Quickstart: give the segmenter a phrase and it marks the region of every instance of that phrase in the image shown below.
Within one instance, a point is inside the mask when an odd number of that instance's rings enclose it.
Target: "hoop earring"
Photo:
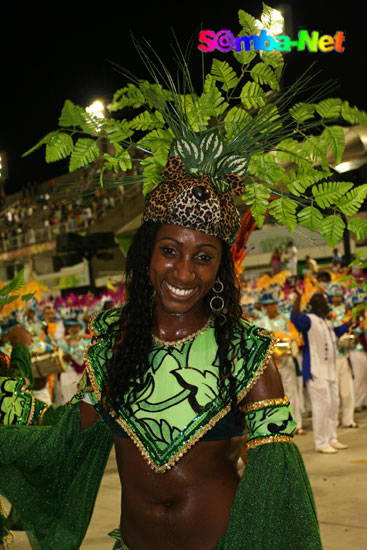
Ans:
[[[223,309],[225,304],[224,305],[224,300],[222,296],[220,296],[220,293],[224,291],[224,286],[222,282],[221,282],[219,278],[218,277],[212,288],[214,295],[211,299],[209,304],[212,311],[213,312],[217,314],[222,312]]]

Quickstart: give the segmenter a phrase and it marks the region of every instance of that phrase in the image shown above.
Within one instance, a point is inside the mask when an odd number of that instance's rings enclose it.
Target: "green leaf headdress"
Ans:
[[[122,183],[142,182],[146,201],[144,218],[198,228],[232,243],[239,221],[232,194],[240,194],[260,228],[268,211],[291,232],[298,223],[312,230],[318,229],[331,247],[339,241],[345,227],[346,216],[353,216],[359,209],[367,194],[367,186],[353,188],[352,183],[328,181],[332,173],[329,164],[341,162],[345,144],[343,128],[337,124],[343,120],[349,124],[367,124],[367,114],[337,98],[320,99],[329,88],[315,86],[309,72],[283,91],[279,89],[284,63],[282,54],[277,51],[243,51],[233,54],[237,68],[227,61],[212,59],[210,71],[202,74],[202,92],[197,92],[194,88],[185,57],[178,49],[177,58],[178,75],[175,80],[149,45],[142,46],[135,41],[139,52],[152,78],[152,83],[126,73],[127,84],[116,92],[108,109],[118,116],[99,120],[68,100],[64,104],[57,131],[51,132],[26,154],[42,145],[46,145],[46,160],[50,162],[70,157],[70,172],[97,160],[101,163],[100,182],[106,187],[117,184],[111,175],[123,172]],[[242,10],[239,11],[240,35],[251,35],[270,24],[274,10],[265,5],[260,22]],[[353,218],[347,226],[361,237],[367,236],[367,222]],[[139,160],[141,168],[138,174],[128,175],[133,158]],[[307,101],[299,100],[307,94]]]

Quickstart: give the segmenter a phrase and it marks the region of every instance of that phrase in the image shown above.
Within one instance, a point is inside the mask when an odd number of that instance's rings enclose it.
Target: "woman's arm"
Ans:
[[[80,402],[81,426],[82,430],[83,431],[93,425],[99,418],[99,416],[93,405],[88,403],[84,401]]]

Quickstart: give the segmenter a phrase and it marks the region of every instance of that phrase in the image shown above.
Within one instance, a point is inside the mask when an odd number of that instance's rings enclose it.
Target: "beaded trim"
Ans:
[[[271,443],[284,442],[293,442],[293,437],[291,436],[284,435],[281,435],[277,436],[272,436],[261,438],[257,438],[251,441],[247,442],[246,447],[247,445],[247,449],[250,449],[254,447],[262,445]]]
[[[153,334],[152,335],[154,342],[160,345],[167,347],[176,347],[184,344],[195,339],[199,335],[206,331],[212,322],[214,318],[212,314],[211,314],[206,322],[202,328],[191,334],[181,339],[177,340],[167,341],[160,339],[157,335]]]
[[[44,414],[45,416],[46,411],[50,408],[51,408],[51,405],[46,405],[46,406],[42,411],[38,419],[38,425],[42,425]]]
[[[172,468],[203,436],[207,432],[214,427],[216,423],[224,417],[231,410],[231,404],[229,404],[218,413],[200,430],[169,460],[161,466],[157,466],[150,456],[147,450],[139,438],[126,422],[113,409],[108,412],[124,430],[138,448],[141,454],[152,470],[156,473],[164,473]],[[262,329],[259,334],[270,338],[270,344],[265,356],[261,364],[256,372],[243,390],[237,396],[237,402],[242,401],[247,394],[254,386],[268,365],[273,353],[277,340],[271,332]],[[101,393],[89,358],[88,351],[89,347],[97,344],[93,343],[85,350],[84,357],[87,372],[94,392],[99,403],[101,400]],[[91,326],[94,335],[99,336],[98,331]]]
[[[28,419],[26,425],[30,425],[33,419],[35,410],[35,406],[36,402],[35,403],[35,398],[32,393],[28,390],[23,390],[23,387],[22,390],[25,393],[27,393],[31,395],[31,407]]]
[[[244,405],[240,407],[241,412],[246,413],[272,406],[287,405],[289,404],[289,400],[287,395],[283,396],[285,397],[277,398],[273,398],[265,400],[255,402]]]

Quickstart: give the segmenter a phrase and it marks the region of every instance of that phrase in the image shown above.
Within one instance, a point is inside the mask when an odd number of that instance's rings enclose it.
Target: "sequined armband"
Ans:
[[[87,372],[85,371],[78,385],[78,388],[76,393],[73,397],[70,402],[71,405],[78,403],[84,400],[85,396],[88,395],[92,404],[95,405],[99,402],[98,401],[90,384]]]
[[[280,398],[275,398],[257,402],[251,403],[242,407],[241,410],[245,417],[246,425],[248,429],[247,447],[250,448],[264,444],[278,442],[288,442],[292,440],[297,425],[287,396]]]

